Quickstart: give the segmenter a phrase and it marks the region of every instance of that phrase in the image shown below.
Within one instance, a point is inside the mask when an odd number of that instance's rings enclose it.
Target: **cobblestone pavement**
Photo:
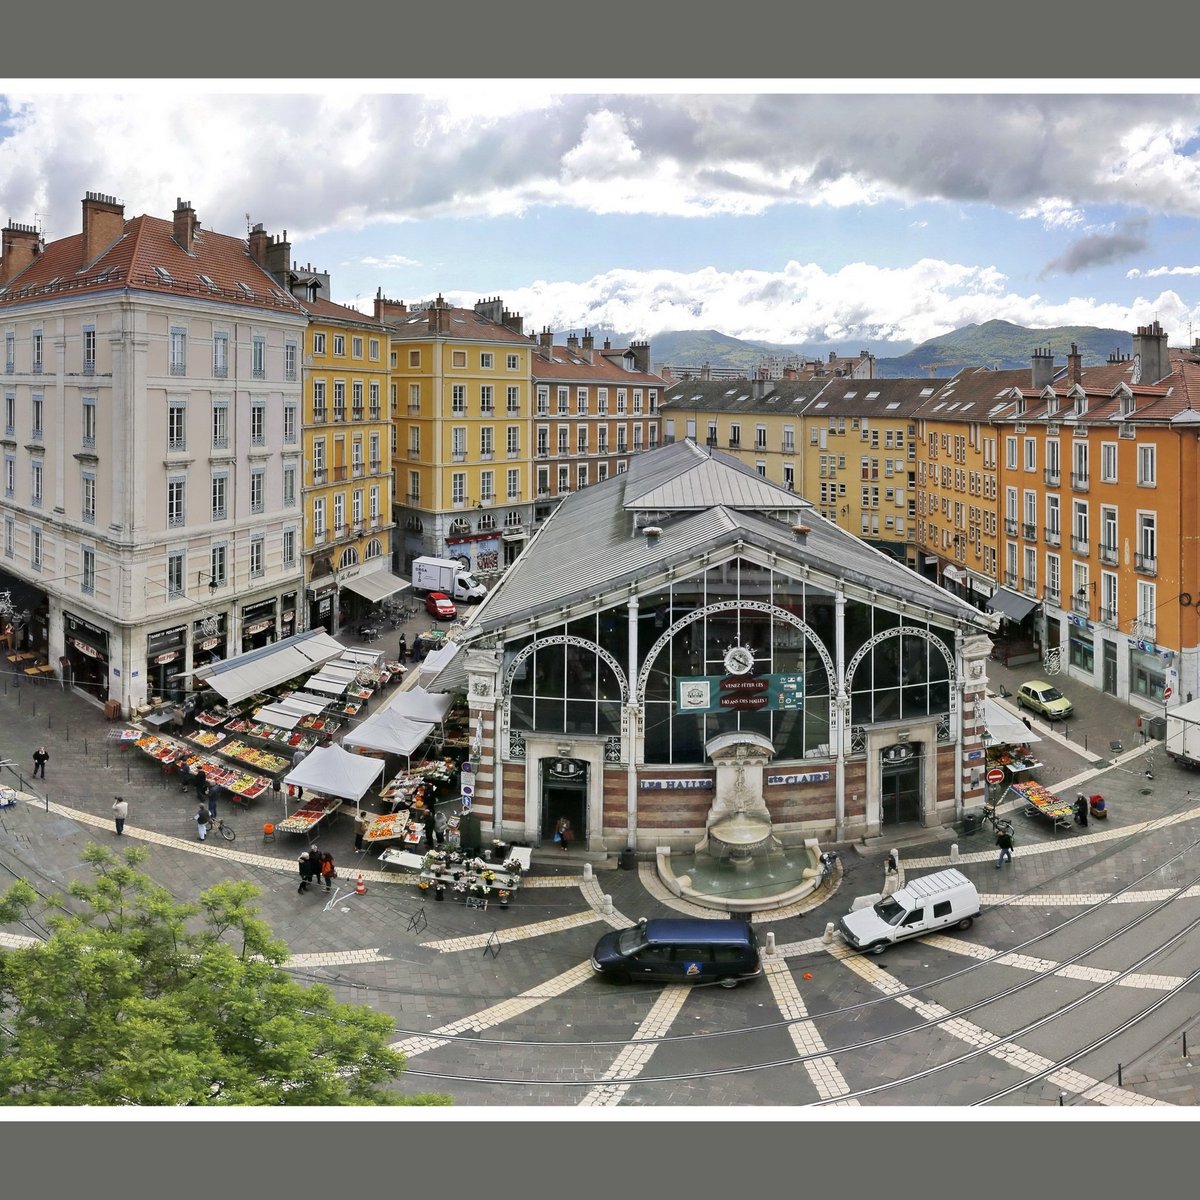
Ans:
[[[262,822],[280,816],[266,799],[221,815],[237,829],[237,842],[197,841],[191,817],[196,802],[136,751],[120,752],[100,709],[54,682],[36,684],[0,676],[5,782],[21,791],[22,801],[0,812],[0,865],[50,893],[81,872],[80,853],[88,839],[119,846],[109,808],[116,793],[130,801],[126,840],[150,847],[149,873],[186,899],[220,878],[250,879],[262,888],[261,912],[291,949],[290,971],[392,1015],[410,1066],[399,1085],[404,1092],[447,1091],[460,1106],[800,1105],[963,1104],[986,1087],[1029,1082],[1002,1102],[1011,1105],[1182,1106],[1198,1100],[1196,1072],[1182,1042],[1196,1020],[1194,991],[1177,996],[1121,1046],[1122,1062],[1096,1053],[1037,1080],[1067,1039],[1087,1032],[1043,1030],[998,1046],[995,1032],[1019,1026],[1019,1000],[1000,1017],[987,1008],[947,1022],[946,1012],[1061,964],[1095,940],[1081,930],[994,958],[1146,875],[1146,881],[1105,911],[1112,926],[1182,884],[1200,832],[1200,780],[1155,754],[1152,781],[1133,710],[1064,682],[1081,713],[1066,736],[1036,722],[1048,786],[1105,793],[1113,813],[1107,822],[1057,833],[1014,808],[1018,850],[1013,866],[997,873],[990,836],[939,831],[901,841],[901,870],[916,873],[955,863],[980,886],[985,914],[969,933],[908,943],[879,959],[851,955],[825,932],[855,897],[881,890],[888,844],[844,846],[839,887],[789,911],[755,916],[760,933],[776,943],[761,982],[739,988],[613,987],[593,978],[588,960],[597,936],[638,918],[690,909],[663,888],[646,862],[633,872],[602,868],[586,879],[581,863],[535,849],[532,873],[508,909],[468,910],[456,902],[428,903],[409,876],[353,853],[351,820],[339,817],[318,839],[340,865],[337,891],[296,893],[295,861],[304,839],[262,840]],[[1168,955],[1105,991],[1105,1020],[1115,1021],[1195,968]],[[1136,957],[1131,948],[1051,971],[1065,1004],[1113,981]],[[870,1089],[943,1059],[950,1041],[965,1058],[953,1076],[872,1093]],[[838,1049],[933,1021],[927,1033],[876,1042],[868,1053]],[[31,781],[32,752],[43,741],[51,753],[45,780]],[[1191,920],[1200,897],[1195,888],[1175,904]],[[0,929],[0,945],[18,945],[28,930]],[[980,968],[946,984],[946,977],[973,964]],[[942,983],[933,1004],[922,985]],[[409,624],[408,637],[430,623],[423,618]],[[353,891],[360,870],[367,893]],[[1016,671],[1002,680],[1015,691]]]

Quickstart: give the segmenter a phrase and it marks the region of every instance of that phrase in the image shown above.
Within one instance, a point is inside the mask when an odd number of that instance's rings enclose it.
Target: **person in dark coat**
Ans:
[[[408,648],[406,635],[402,633],[399,638],[398,647],[397,658],[399,662],[403,663],[407,657],[408,653]]]
[[[436,824],[435,815],[432,809],[427,809],[424,814],[423,819],[423,826],[426,845],[426,849],[430,850],[434,848],[436,837]]]
[[[1088,825],[1088,820],[1090,808],[1088,799],[1084,794],[1078,793],[1075,803],[1075,820],[1078,825],[1085,827]]]
[[[208,779],[202,765],[196,769],[194,780],[197,798],[202,801],[206,801],[208,790]]]
[[[303,851],[299,857],[298,862],[298,871],[300,880],[297,890],[298,895],[306,890],[313,877],[311,857],[308,851]]]
[[[192,771],[190,766],[186,759],[181,759],[178,770],[181,784],[181,792],[186,793],[192,781]]]

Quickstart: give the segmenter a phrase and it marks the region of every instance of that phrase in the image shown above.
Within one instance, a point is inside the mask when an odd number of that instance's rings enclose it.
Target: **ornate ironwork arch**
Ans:
[[[502,693],[506,707],[509,701],[512,681],[520,665],[539,648],[557,645],[572,646],[592,651],[604,661],[613,672],[620,686],[621,704],[625,705],[628,701],[629,689],[626,677],[615,657],[596,642],[573,635],[558,634],[536,640],[521,650],[516,656],[504,675],[502,683]]]
[[[663,649],[678,632],[706,615],[730,611],[749,610],[763,613],[774,619],[782,620],[802,632],[819,656],[826,669],[831,700],[837,695],[836,669],[832,656],[811,627],[788,610],[760,601],[721,601],[696,610],[679,619],[662,634],[648,651],[639,673],[637,683],[636,701],[639,707],[644,704],[645,691],[650,672],[656,659]]]
[[[853,690],[853,682],[856,671],[863,658],[876,646],[888,638],[900,636],[909,636],[921,638],[927,641],[941,653],[947,664],[950,686],[950,712],[957,711],[957,688],[958,676],[952,651],[945,644],[942,640],[923,628],[906,626],[900,626],[876,634],[861,646],[848,663],[846,672],[847,686],[849,690]]]

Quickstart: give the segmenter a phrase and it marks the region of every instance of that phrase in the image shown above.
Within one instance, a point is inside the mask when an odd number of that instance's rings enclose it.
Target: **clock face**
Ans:
[[[727,650],[723,659],[726,670],[733,674],[741,675],[750,672],[754,665],[754,657],[752,652],[749,648],[735,644]]]

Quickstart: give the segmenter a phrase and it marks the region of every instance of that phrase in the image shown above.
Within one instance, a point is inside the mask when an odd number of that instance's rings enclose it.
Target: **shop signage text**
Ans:
[[[789,774],[768,775],[765,782],[769,785],[790,785],[827,782],[831,778],[829,770],[812,772]]]
[[[654,779],[642,780],[640,784],[641,790],[711,790],[714,786],[713,779],[695,778],[683,778],[681,779]]]

